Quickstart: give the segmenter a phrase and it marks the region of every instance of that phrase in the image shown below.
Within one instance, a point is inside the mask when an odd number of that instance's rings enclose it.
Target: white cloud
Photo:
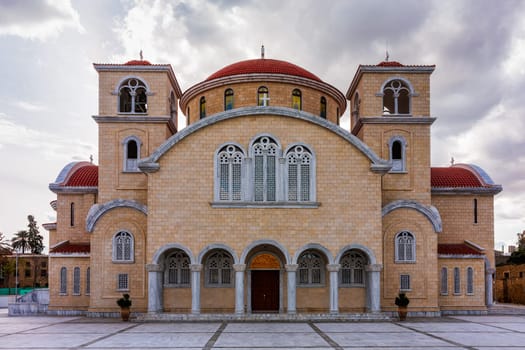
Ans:
[[[70,0],[48,0],[44,1],[34,0],[28,1],[14,1],[0,2],[0,36],[5,35],[12,35],[21,37],[25,39],[37,39],[43,41],[51,37],[55,37],[61,32],[69,28],[74,29],[81,33],[85,32],[85,28],[81,25],[78,12],[72,6]]]
[[[14,105],[14,106],[26,111],[31,112],[37,112],[47,110],[46,106],[30,103],[25,101],[19,100],[20,101],[15,101],[10,104]]]

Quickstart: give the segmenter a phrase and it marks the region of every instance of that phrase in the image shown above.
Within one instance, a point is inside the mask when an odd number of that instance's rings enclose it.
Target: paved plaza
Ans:
[[[525,349],[525,315],[460,316],[422,319],[412,319],[404,322],[210,322],[127,323],[114,319],[97,319],[81,317],[8,317],[5,309],[0,309],[0,349],[269,349],[480,349]]]

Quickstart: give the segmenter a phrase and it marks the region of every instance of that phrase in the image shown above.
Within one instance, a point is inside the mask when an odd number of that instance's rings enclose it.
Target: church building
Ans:
[[[406,65],[393,61],[359,66],[345,94],[309,71],[285,60],[262,58],[240,61],[222,68],[183,92],[171,65],[135,60],[122,64],[93,64],[99,76],[99,112],[93,118],[98,125],[98,166],[87,161],[67,164],[48,187],[58,197],[51,203],[57,214],[56,223],[44,224],[50,233],[49,276],[50,314],[112,315],[120,310],[115,301],[127,292],[133,301],[132,311],[146,315],[170,314],[245,317],[257,313],[307,317],[311,315],[390,314],[397,310],[393,300],[402,291],[410,298],[409,314],[424,316],[465,313],[486,313],[493,300],[492,291],[494,267],[494,196],[502,190],[480,167],[471,164],[431,167],[431,126],[435,120],[430,111],[430,78],[435,65]],[[339,126],[341,116],[349,109],[351,124],[350,131]],[[178,126],[179,111],[185,115],[185,127]]]

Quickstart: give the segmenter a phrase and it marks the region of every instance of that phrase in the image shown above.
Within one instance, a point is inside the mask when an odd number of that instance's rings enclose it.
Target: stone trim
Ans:
[[[493,185],[490,187],[431,187],[431,194],[448,195],[495,195],[501,192],[503,189],[501,185]]]
[[[446,259],[450,258],[451,259],[484,259],[485,255],[464,254],[438,254],[438,258]]]
[[[433,206],[425,206],[415,201],[405,200],[397,200],[385,205],[382,209],[382,217],[397,209],[406,208],[415,210],[427,217],[427,218],[433,226],[435,232],[437,233],[442,232],[442,221],[438,210]]]
[[[135,201],[131,200],[118,199],[107,202],[103,204],[96,204],[91,207],[88,213],[86,220],[86,232],[92,233],[97,222],[104,214],[110,210],[117,208],[130,208],[135,209],[147,215],[147,206],[141,204]]]
[[[188,126],[172,136],[161,145],[148,157],[139,162],[139,168],[145,172],[156,172],[160,167],[158,160],[176,144],[193,133],[201,129],[225,120],[247,116],[277,116],[293,118],[305,121],[319,126],[331,131],[344,139],[354,146],[366,156],[371,162],[371,171],[383,174],[390,170],[391,166],[389,161],[381,158],[368,146],[358,138],[342,128],[331,122],[309,113],[290,108],[269,106],[258,106],[254,107],[246,107],[225,111],[200,120]]]

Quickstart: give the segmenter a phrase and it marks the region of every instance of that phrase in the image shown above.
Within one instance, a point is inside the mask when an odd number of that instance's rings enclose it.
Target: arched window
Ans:
[[[252,145],[254,173],[254,201],[276,201],[277,185],[276,170],[277,164],[277,160],[279,156],[279,146],[275,140],[268,136],[260,136]]]
[[[233,89],[229,88],[230,89],[226,89],[224,95],[224,111],[233,109],[234,103],[234,93]]]
[[[298,285],[320,285],[324,284],[324,263],[322,258],[317,252],[313,251],[307,251],[302,253],[298,260],[297,281]]]
[[[170,287],[190,287],[190,260],[188,256],[182,251],[177,251],[169,255],[166,259],[165,265],[164,280],[165,286]]]
[[[200,99],[200,119],[202,119],[206,117],[206,100],[204,96],[203,95]]]
[[[320,117],[324,119],[326,119],[327,115],[327,102],[325,97],[321,97],[320,100]]]
[[[459,294],[461,293],[460,278],[460,271],[459,267],[455,267],[454,270],[454,294],[458,295]]]
[[[448,295],[448,269],[445,267],[444,266],[441,270],[441,294],[444,295]]]
[[[129,78],[123,82],[120,86],[118,91],[119,97],[119,106],[118,111],[121,113],[147,113],[148,106],[147,105],[147,89],[145,84],[140,80],[136,78]]]
[[[413,262],[416,260],[415,247],[415,238],[411,233],[406,231],[402,231],[396,235],[395,242],[396,262]]]
[[[67,293],[67,269],[66,267],[62,267],[60,271],[60,294],[62,295],[66,295]]]
[[[292,108],[299,110],[302,110],[302,94],[300,90],[298,89],[294,89],[292,92]]]
[[[257,99],[257,105],[260,106],[269,106],[270,99],[269,96],[269,92],[267,87],[266,87],[263,86],[258,88]]]
[[[91,278],[90,273],[90,267],[88,267],[86,271],[86,282],[85,293],[86,295],[90,295],[90,282]]]
[[[231,144],[229,144],[222,147],[217,154],[216,167],[218,184],[216,184],[216,199],[227,201],[238,201],[242,200],[242,182],[243,164],[245,156],[243,150],[238,146]]]
[[[406,142],[404,138],[400,136],[395,136],[390,139],[389,143],[390,155],[390,159],[392,163],[392,167],[390,172],[406,172]]]
[[[400,80],[391,80],[384,86],[383,93],[383,114],[410,114],[410,89],[404,81]]]
[[[141,143],[140,139],[135,136],[129,136],[123,140],[124,167],[124,171],[129,172],[137,172],[139,171],[138,167],[138,163],[140,159],[140,153]]]
[[[206,265],[206,281],[208,287],[229,287],[233,286],[233,260],[229,254],[225,251],[219,250],[208,257]]]
[[[75,267],[74,269],[73,278],[73,295],[80,295],[80,269],[79,267]]]
[[[72,228],[75,224],[75,204],[76,203],[72,202],[70,204],[70,225]]]
[[[474,294],[474,271],[472,267],[468,267],[467,270],[467,289],[466,293],[470,295]]]
[[[313,179],[314,167],[313,156],[310,150],[306,147],[302,145],[298,145],[291,148],[286,154],[287,184],[287,201],[309,201],[313,200],[313,195],[314,183]]]
[[[113,262],[133,262],[134,258],[134,240],[132,235],[128,232],[124,231],[119,231],[113,238]]]
[[[340,276],[341,286],[364,286],[365,283],[364,276],[365,259],[361,253],[354,251],[349,251],[341,258],[340,265],[341,263]]]

